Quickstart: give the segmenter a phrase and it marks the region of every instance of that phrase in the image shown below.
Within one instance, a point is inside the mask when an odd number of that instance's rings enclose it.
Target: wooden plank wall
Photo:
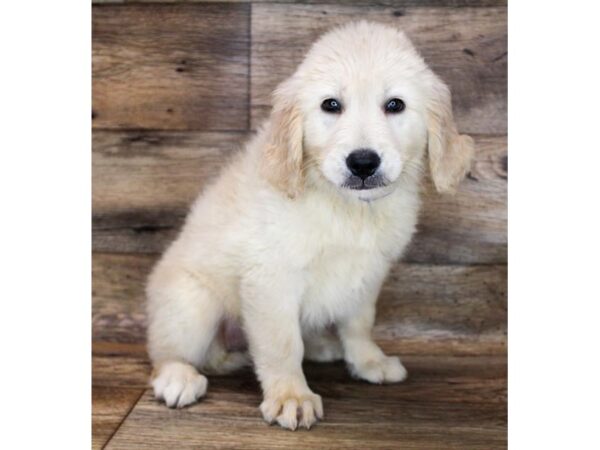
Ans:
[[[489,0],[376,1],[321,2],[224,1],[216,4],[200,1],[94,1],[93,10],[93,339],[97,344],[114,343],[141,350],[144,339],[143,283],[151,266],[176,233],[192,200],[207,182],[215,176],[229,155],[238,149],[269,112],[269,94],[276,84],[291,73],[314,38],[334,25],[360,18],[396,25],[404,29],[432,67],[449,84],[453,92],[455,114],[460,130],[474,135],[478,153],[472,170],[455,197],[442,197],[428,191],[418,233],[403,262],[395,268],[382,293],[376,336],[386,345],[395,342],[406,352],[503,353],[506,342],[506,210],[507,194],[506,2]]]

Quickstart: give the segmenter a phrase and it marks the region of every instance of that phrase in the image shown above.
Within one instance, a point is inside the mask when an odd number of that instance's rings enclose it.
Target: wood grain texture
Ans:
[[[412,449],[487,449],[506,448],[506,357],[447,357],[416,356],[403,358],[411,377],[400,385],[370,385],[350,378],[343,364],[306,364],[305,370],[309,384],[324,399],[325,419],[311,430],[292,433],[264,423],[259,415],[260,389],[253,374],[249,371],[229,377],[211,377],[207,396],[200,403],[181,410],[170,410],[153,399],[150,390],[146,392],[110,442],[107,448],[204,448],[259,449],[284,448],[358,448],[385,449],[395,448]]]
[[[506,336],[506,266],[448,266],[413,264],[400,264],[395,266],[383,288],[378,306],[378,316],[374,334],[375,338],[384,342],[395,342],[392,347],[404,353],[403,345],[405,341],[411,342],[414,347],[430,345],[432,341],[470,340],[474,342],[504,344]],[[101,254],[96,252],[93,256],[93,284],[92,327],[94,340],[130,343],[142,343],[145,339],[144,285],[147,275],[157,258],[151,255]]]
[[[103,386],[129,388],[139,388],[144,389],[149,387],[149,378],[151,371],[151,365],[146,354],[144,345],[138,345],[136,353],[115,355],[98,354],[94,354],[92,361],[93,378],[92,381],[93,386]]]
[[[137,389],[97,386],[92,386],[92,449],[97,450],[101,449],[105,445],[115,432],[127,414],[133,407],[144,391],[141,389]]]
[[[102,222],[102,217],[111,214],[121,214],[131,212],[143,215],[152,215],[152,212],[173,211],[178,216],[185,215],[188,207],[205,184],[216,176],[234,151],[240,147],[247,134],[234,132],[224,133],[161,132],[128,131],[118,132],[94,131],[92,144],[93,184],[92,196],[94,216]],[[151,222],[141,225],[153,225]]]
[[[269,112],[271,92],[280,81],[291,75],[313,41],[320,35],[334,26],[358,19],[371,20],[397,26],[405,31],[433,70],[450,86],[452,92],[455,115],[459,128],[462,132],[485,134],[505,134],[507,129],[507,41],[506,8],[456,8],[408,7],[400,9],[389,7],[359,6],[346,4],[324,5],[311,5],[255,4],[252,9],[252,58],[251,77],[252,127],[256,128]]]
[[[344,0],[344,3],[355,5],[380,6],[393,6],[398,7],[419,6],[458,7],[478,7],[507,6],[507,0]],[[92,0],[92,4],[117,4],[140,3],[200,3],[209,2],[213,4],[214,0]],[[319,0],[219,0],[219,3],[291,3],[314,4],[320,5],[325,4],[333,4],[337,2],[331,0],[327,1]]]
[[[508,157],[506,136],[500,137],[475,136],[477,154],[471,170],[466,179],[462,182],[456,195],[439,195],[429,182],[424,192],[423,203],[416,235],[403,259],[410,262],[461,263],[507,263],[507,202]]]
[[[248,129],[248,94],[249,16],[250,4],[215,4],[201,3],[194,4],[98,5],[93,8],[92,23],[93,75],[93,126],[103,128],[136,128],[213,130],[226,129]]]
[[[157,258],[153,256],[106,254],[94,253],[92,261],[92,336],[94,341],[133,342],[144,342],[146,325],[145,298],[144,290],[147,277]]]
[[[233,152],[241,146],[247,135],[243,133],[202,133],[127,131],[97,131],[93,132],[93,247],[95,251],[159,253],[163,251],[179,230],[191,203],[207,182],[215,177]],[[403,260],[410,262],[437,263],[505,263],[507,246],[506,224],[507,152],[505,136],[476,136],[477,156],[470,175],[462,184],[456,196],[441,196],[432,192],[430,185],[425,191],[425,200],[417,235]]]

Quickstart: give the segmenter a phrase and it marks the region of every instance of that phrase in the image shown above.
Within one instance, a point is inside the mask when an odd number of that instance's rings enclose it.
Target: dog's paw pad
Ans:
[[[152,386],[154,390],[155,398],[164,400],[167,406],[172,408],[176,407],[181,408],[195,402],[206,393],[208,381],[205,376],[200,374],[190,365],[178,362],[172,362],[163,365],[160,369],[157,376],[152,380]]]

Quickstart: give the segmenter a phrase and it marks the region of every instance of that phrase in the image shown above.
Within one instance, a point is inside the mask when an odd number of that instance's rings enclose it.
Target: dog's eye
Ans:
[[[331,98],[324,100],[321,105],[321,109],[326,112],[331,113],[340,113],[342,108],[340,102],[336,99]]]
[[[392,98],[386,103],[385,107],[385,111],[388,113],[397,113],[402,112],[405,108],[406,106],[404,102],[400,99],[396,98]]]

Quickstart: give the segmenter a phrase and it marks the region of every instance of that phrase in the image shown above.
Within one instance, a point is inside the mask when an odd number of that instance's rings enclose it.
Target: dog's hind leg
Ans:
[[[156,268],[150,278],[147,290],[149,319],[148,330],[148,351],[154,366],[151,382],[156,397],[165,401],[167,406],[180,408],[195,402],[206,393],[208,381],[196,368],[203,365],[223,314],[223,306],[216,296],[206,287],[198,277],[177,266],[171,265],[163,261]]]
[[[213,340],[208,350],[207,355],[202,370],[210,374],[228,374],[240,369],[251,365],[251,360],[248,352],[247,343],[239,319],[228,317],[224,317],[220,325],[219,331]]]
[[[344,351],[340,339],[334,331],[326,327],[325,329],[317,331],[310,331],[303,334],[304,348],[304,359],[309,361],[318,362],[331,362],[345,359],[344,358]]]
[[[243,368],[251,365],[251,360],[248,353],[244,351],[227,351],[227,350],[219,338],[213,339],[213,341],[208,351],[205,363],[202,368],[207,374],[229,374]]]

